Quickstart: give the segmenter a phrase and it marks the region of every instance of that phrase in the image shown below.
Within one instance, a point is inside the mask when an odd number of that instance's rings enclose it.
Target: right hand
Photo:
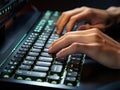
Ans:
[[[93,28],[91,29],[90,29],[82,31],[78,31],[68,32],[54,42],[53,43],[50,47],[49,49],[49,53],[56,53],[56,57],[58,58],[62,58],[67,56],[71,54],[80,53],[84,53],[88,56],[107,67],[112,68],[120,69],[120,43],[117,42],[102,32],[98,29],[97,28]]]
[[[72,10],[63,12],[62,14],[56,23],[57,30],[57,34],[61,34],[65,26],[66,26],[66,30],[69,31],[71,31],[76,23],[80,21],[86,21],[90,23],[91,24],[82,25],[77,28],[82,30],[84,29],[97,28],[101,30],[106,30],[104,29],[110,26],[111,26],[112,22],[111,18],[107,11],[105,10],[98,9],[86,7],[80,7],[82,8],[77,8]]]

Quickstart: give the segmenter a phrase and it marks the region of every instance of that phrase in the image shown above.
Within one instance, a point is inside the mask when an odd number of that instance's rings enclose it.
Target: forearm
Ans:
[[[109,14],[112,20],[112,22],[114,25],[120,23],[120,7],[111,7],[106,10]]]

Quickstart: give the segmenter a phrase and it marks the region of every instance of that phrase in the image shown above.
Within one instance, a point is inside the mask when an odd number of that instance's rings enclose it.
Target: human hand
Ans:
[[[112,20],[109,14],[106,10],[98,9],[86,7],[80,7],[82,8],[78,8],[68,11],[62,13],[62,14],[56,23],[57,30],[57,34],[61,34],[63,30],[63,29],[66,25],[66,30],[69,31],[71,31],[76,23],[80,21],[85,21],[90,23],[91,24],[81,25],[79,26],[78,29],[83,30],[83,29],[98,28],[104,31],[105,29],[105,28],[109,27],[112,23]]]
[[[103,33],[98,29],[96,28],[92,28],[94,29],[90,29],[82,31],[78,31],[70,32],[66,33],[66,34],[57,40],[51,45],[49,49],[49,53],[58,53],[55,55],[59,58],[61,58],[71,54],[78,53],[84,53],[88,56],[92,58],[98,62],[108,67],[113,68],[120,68],[120,44],[108,36]]]

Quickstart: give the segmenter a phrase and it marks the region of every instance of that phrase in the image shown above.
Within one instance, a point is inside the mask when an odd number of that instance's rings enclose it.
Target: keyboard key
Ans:
[[[38,46],[33,45],[33,48],[38,49],[42,49],[44,47]]]
[[[66,77],[65,82],[66,85],[70,85],[70,84],[74,86],[76,85],[76,77]]]
[[[31,66],[27,65],[20,65],[19,69],[26,70],[30,70],[31,68]]]
[[[37,52],[29,52],[28,55],[31,56],[35,57],[39,56],[39,53]]]
[[[50,54],[47,52],[43,52],[42,51],[41,56],[48,57],[52,57],[51,54]]]
[[[51,66],[51,62],[49,62],[37,61],[36,64],[38,66],[50,67]]]
[[[35,71],[44,72],[48,72],[49,68],[49,67],[38,66],[34,66],[33,70]]]
[[[25,65],[33,65],[34,63],[34,61],[24,60],[23,63]]]
[[[41,49],[32,48],[30,51],[33,52],[40,53],[41,51]]]
[[[41,79],[44,80],[46,79],[46,75],[48,75],[44,72],[40,72],[30,71],[21,70],[17,70],[17,73],[16,71],[15,76],[16,80],[18,77],[22,77],[24,79],[28,78],[28,77],[32,79],[33,80]]]
[[[48,82],[49,82],[53,84],[58,84],[60,81],[60,76],[56,75],[51,75],[49,76],[48,77]]]
[[[44,57],[40,56],[39,59],[41,61],[48,62],[52,62],[53,60],[53,58],[49,57]]]
[[[43,47],[45,45],[42,43],[38,43],[38,42],[33,45]]]
[[[13,74],[14,70],[10,69],[5,69],[0,73],[0,77],[6,78],[10,78]]]
[[[77,77],[78,73],[78,72],[68,70],[67,72],[67,76],[73,77]]]
[[[31,56],[27,56],[26,59],[31,61],[35,61],[36,59],[36,57]]]
[[[45,48],[44,49],[43,51],[45,52],[48,52],[49,49]]]
[[[62,72],[63,66],[61,65],[52,65],[51,69],[51,73],[54,74],[61,74]]]

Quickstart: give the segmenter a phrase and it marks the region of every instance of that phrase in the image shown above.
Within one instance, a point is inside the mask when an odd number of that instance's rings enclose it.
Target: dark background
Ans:
[[[110,6],[120,6],[120,0],[31,0],[31,3],[35,5],[36,6],[38,6],[36,7],[40,9],[38,10],[46,10],[47,9],[52,10],[56,10],[61,11],[59,10],[63,11],[71,9],[82,6],[85,6],[99,8],[104,9],[109,7]]]

